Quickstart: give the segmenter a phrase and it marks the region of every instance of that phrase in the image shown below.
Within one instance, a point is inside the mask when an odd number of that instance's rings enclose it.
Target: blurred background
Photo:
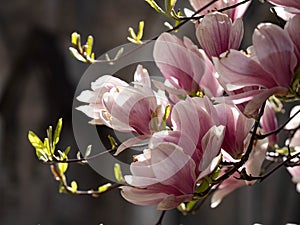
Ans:
[[[56,123],[58,118],[64,117],[64,125],[60,146],[72,145],[72,150],[76,150],[76,144],[72,132],[72,103],[77,83],[88,66],[75,60],[69,53],[70,34],[75,31],[81,33],[84,41],[89,33],[95,37],[95,52],[98,56],[119,45],[127,43],[128,26],[137,27],[138,21],[145,20],[145,39],[155,36],[165,29],[162,24],[165,19],[153,11],[144,0],[91,0],[87,1],[77,0],[2,0],[0,10],[0,225],[61,225],[101,224],[110,225],[154,225],[161,214],[152,207],[140,207],[132,205],[121,198],[118,191],[110,192],[99,198],[58,194],[58,184],[54,179],[48,167],[37,160],[34,150],[27,141],[28,130],[32,130],[43,137],[48,126]],[[245,187],[226,197],[218,208],[211,210],[207,201],[198,214],[186,217],[174,210],[167,213],[164,224],[194,224],[209,225],[230,224],[235,225],[260,223],[266,225],[271,225],[291,223],[300,224],[300,194],[295,192],[295,185],[291,183],[289,174],[282,169],[262,183],[250,188]],[[267,4],[262,5],[256,0],[251,6],[244,18],[246,31],[243,47],[250,45],[253,29],[260,21],[276,21]],[[71,165],[68,174],[69,180],[77,179],[80,189],[95,188],[106,181],[89,167],[80,165]],[[195,40],[192,24],[183,27],[179,34],[185,33]]]

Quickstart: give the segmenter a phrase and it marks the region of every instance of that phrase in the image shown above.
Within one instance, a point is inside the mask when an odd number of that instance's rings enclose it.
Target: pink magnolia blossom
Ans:
[[[245,151],[246,140],[247,140],[255,120],[245,117],[235,106],[224,104],[213,105],[209,99],[205,97],[203,99],[195,97],[196,98],[189,98],[185,101],[180,102],[175,105],[172,112],[171,118],[173,126],[173,130],[164,134],[154,135],[153,138],[156,142],[163,141],[170,141],[184,147],[185,145],[184,141],[188,138],[192,140],[197,149],[197,154],[192,156],[196,160],[197,155],[202,155],[201,144],[201,139],[204,135],[212,126],[217,125],[217,126],[222,125],[225,127],[225,137],[221,147],[226,151],[234,158],[239,158]],[[196,152],[192,152],[189,154],[195,154]]]
[[[78,100],[85,103],[90,103],[87,105],[83,105],[76,108],[77,110],[81,111],[87,115],[89,117],[93,119],[91,123],[100,125],[104,123],[101,119],[101,115],[103,111],[106,111],[105,107],[102,100],[105,93],[110,91],[113,88],[119,86],[128,86],[128,83],[110,75],[104,75],[98,79],[94,82],[91,83],[91,89],[93,90],[88,90],[82,91],[80,95],[77,97],[77,101]]]
[[[130,202],[139,205],[147,205],[158,204],[156,209],[163,210],[168,210],[177,207],[181,202],[192,201],[197,182],[205,176],[209,174],[215,169],[217,164],[215,159],[219,150],[210,152],[210,147],[216,145],[223,140],[224,128],[213,126],[204,138],[204,144],[208,145],[203,153],[203,157],[198,165],[192,158],[189,153],[179,146],[170,142],[163,142],[156,144],[154,148],[145,150],[143,154],[136,157],[130,168],[132,175],[125,176],[125,180],[131,186],[123,186],[121,193],[124,198]],[[198,172],[197,168],[201,168],[202,172]]]
[[[149,141],[149,149],[145,150],[143,154],[137,156],[131,166],[131,171],[132,175],[125,176],[126,181],[130,186],[122,187],[122,196],[129,201],[135,204],[144,205],[158,204],[158,209],[165,210],[177,207],[182,202],[192,200],[196,189],[197,183],[206,176],[212,173],[218,164],[219,160],[219,155],[225,132],[225,127],[217,125],[213,118],[217,114],[209,99],[194,98],[190,98],[185,101],[181,101],[174,106],[172,113],[173,131],[163,131],[155,133]]]
[[[170,131],[161,132],[154,134],[150,140],[149,146],[154,148],[155,143],[159,143],[163,141],[167,142],[171,142],[178,145],[191,155],[194,160],[198,164],[202,157],[206,147],[203,147],[203,138],[208,132],[212,127],[221,125],[219,122],[218,115],[215,108],[207,97],[201,98],[195,97],[193,98],[188,98],[184,101],[178,102],[173,108],[171,116],[172,126],[172,130]],[[220,145],[216,144],[210,148],[210,151],[218,153],[220,149]],[[203,169],[197,168],[199,172]]]
[[[232,24],[232,20],[225,14],[217,12],[213,12],[206,15],[204,17],[200,22],[200,23],[196,25],[196,35],[199,42],[201,46],[210,59],[214,56],[217,57],[222,53],[230,49],[238,49],[241,43],[243,36],[243,23],[241,19],[236,20]]]
[[[204,9],[201,13],[202,15],[203,13],[205,14],[210,12],[214,10],[218,10],[226,7],[234,5],[238,3],[242,2],[242,0],[221,0],[217,1],[208,7]],[[226,13],[232,20],[236,20],[238,18],[242,17],[248,7],[251,2],[252,1],[250,1],[236,7],[232,7],[234,8],[225,11],[224,13]],[[200,9],[210,2],[210,0],[190,0],[190,3],[194,9],[196,11]]]
[[[288,32],[275,25],[266,23],[267,24],[260,24],[253,34],[253,40],[252,55],[246,55],[241,52],[235,50],[231,50],[225,54],[223,54],[221,58],[214,58],[213,60],[217,71],[219,75],[219,80],[227,92],[231,95],[229,98],[236,104],[244,103],[247,102],[244,113],[249,116],[253,116],[265,100],[273,94],[281,96],[287,95],[289,92],[290,86],[297,69],[297,57],[296,57],[294,44]],[[235,95],[232,95],[233,91],[239,90],[244,88],[249,86],[249,90]],[[296,22],[292,25],[295,26]]]
[[[163,104],[167,102],[163,100],[159,99],[151,88],[150,79],[147,71],[139,64],[135,73],[134,86],[130,86],[125,82],[111,76],[104,76],[100,78],[94,83],[92,83],[92,91],[85,91],[77,98],[80,100],[89,103],[89,105],[81,106],[77,108],[85,113],[90,117],[94,118],[93,123],[98,124],[103,124],[119,131],[128,132],[132,131],[144,135],[149,135],[156,129],[155,126],[160,126],[158,124],[163,116],[164,108]]]
[[[177,94],[179,90],[183,90],[187,95],[195,96],[198,92],[203,92],[210,97],[215,96],[220,96],[223,92],[222,88],[215,77],[215,71],[213,65],[202,50],[199,50],[197,46],[193,44],[191,40],[185,37],[183,41],[179,39],[175,36],[167,33],[162,33],[156,42],[154,48],[154,59],[156,64],[164,76],[176,92],[175,94]]]

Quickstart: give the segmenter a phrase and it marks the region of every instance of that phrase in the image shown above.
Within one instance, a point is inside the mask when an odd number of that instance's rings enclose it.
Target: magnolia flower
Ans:
[[[107,92],[108,92],[113,88],[119,86],[117,87],[124,86],[128,86],[128,83],[125,82],[117,78],[110,75],[104,75],[98,79],[94,82],[91,83],[91,89],[93,90],[88,90],[82,91],[80,95],[77,97],[77,101],[78,100],[85,103],[90,103],[87,105],[83,105],[76,108],[77,110],[81,111],[87,115],[89,117],[93,119],[90,123],[102,125],[103,124],[103,120],[101,119],[101,115],[103,111],[106,111],[102,101],[103,99],[103,95]]]
[[[140,64],[136,70],[133,82],[134,86],[130,86],[125,82],[111,76],[104,76],[98,79],[96,82],[92,83],[92,91],[83,91],[79,97],[78,95],[78,100],[90,103],[87,105],[78,107],[77,109],[82,111],[94,119],[92,123],[99,124],[103,124],[116,130],[126,132],[132,131],[144,135],[149,135],[158,127],[164,114],[164,108],[162,104],[167,102],[158,99],[151,87],[150,80],[148,73]]]
[[[208,13],[214,10],[222,9],[223,8],[234,5],[238,3],[242,2],[242,0],[220,0],[218,1],[217,1],[208,7],[207,7],[202,11],[202,15],[204,11],[204,13]],[[233,21],[237,19],[238,18],[242,17],[248,7],[251,2],[252,1],[250,1],[235,7],[234,7],[231,9],[225,11],[225,12]],[[190,0],[190,4],[191,4],[195,11],[197,11],[203,7],[207,4],[211,2],[210,0]]]
[[[199,42],[201,46],[204,50],[207,55],[210,59],[214,56],[217,57],[222,53],[230,49],[238,49],[241,43],[243,36],[243,23],[241,19],[237,19],[233,24],[231,18],[227,15],[222,13],[216,12],[206,14],[199,24],[196,25],[196,35]]]
[[[277,13],[282,19],[287,20],[294,16],[296,14],[300,14],[300,2],[296,0],[269,0],[269,2],[270,2],[278,6],[279,7],[275,7],[275,9]]]
[[[202,92],[203,92],[210,97],[215,96],[220,96],[224,91],[216,79],[214,67],[203,51],[198,49],[196,45],[193,44],[191,40],[185,37],[183,41],[179,39],[175,36],[167,33],[162,33],[155,43],[154,50],[154,59],[156,64],[164,76],[172,86],[175,94],[178,94],[179,89],[188,95],[195,96]],[[173,94],[169,88],[167,89]]]
[[[243,113],[249,116],[253,116],[265,100],[272,95],[285,96],[291,92],[292,97],[294,92],[297,92],[297,88],[291,86],[293,80],[297,69],[297,57],[296,57],[294,44],[292,40],[298,40],[298,38],[292,38],[288,35],[294,35],[293,31],[290,33],[275,25],[266,23],[264,24],[260,24],[253,34],[253,45],[252,50],[253,54],[249,56],[235,50],[231,50],[220,57],[222,58],[213,58],[214,63],[219,76],[219,80],[227,92],[232,96],[228,97],[236,104],[248,102],[247,103]],[[234,95],[232,95],[232,91],[239,90],[246,87],[250,87],[249,91],[244,92]],[[286,26],[295,26],[298,24],[294,23]]]
[[[167,131],[161,132],[154,134],[150,140],[149,147],[155,147],[155,143],[159,143],[163,141],[167,142],[171,142],[178,145],[184,149],[193,158],[195,162],[199,163],[205,150],[203,146],[203,138],[209,131],[212,127],[221,125],[220,124],[218,119],[218,115],[215,108],[207,97],[202,98],[196,97],[192,98],[188,98],[184,101],[177,102],[173,108],[171,116],[172,126],[172,131]],[[214,146],[210,147],[210,151],[216,154],[220,151],[220,147],[217,143]],[[203,169],[197,168],[199,172]]]
[[[213,105],[207,97],[203,98],[194,97],[177,103],[173,108],[171,116],[173,130],[167,130],[158,132],[152,135],[149,141],[148,149],[144,150],[143,154],[136,156],[131,166],[131,175],[125,176],[125,180],[130,186],[122,187],[122,196],[129,201],[135,204],[144,205],[158,204],[158,209],[165,210],[177,207],[182,202],[192,200],[198,183],[206,176],[212,173],[218,164],[220,159],[220,151],[225,132],[225,127],[221,125],[219,126],[217,120],[217,114]]]
[[[190,149],[185,149],[171,142],[164,142],[156,143],[153,148],[144,150],[143,154],[136,156],[135,161],[130,165],[131,175],[125,176],[125,180],[131,186],[123,186],[121,193],[124,198],[130,202],[139,205],[147,205],[158,204],[156,209],[163,210],[168,210],[177,207],[181,202],[191,201],[195,192],[197,184],[202,178],[214,171],[218,162],[216,159],[220,149],[213,147],[216,146],[220,146],[223,140],[224,134],[224,129],[222,126],[218,127],[214,126],[207,133],[203,138],[202,144],[203,146],[203,153],[199,162],[195,161],[190,154]],[[212,146],[216,151],[212,150]]]

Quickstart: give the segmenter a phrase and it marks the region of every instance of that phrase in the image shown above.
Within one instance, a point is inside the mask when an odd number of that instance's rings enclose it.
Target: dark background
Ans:
[[[72,145],[75,154],[76,145],[72,133],[71,117],[73,96],[78,82],[88,65],[78,62],[69,55],[68,48],[70,44],[70,34],[74,31],[81,32],[83,39],[89,34],[93,34],[96,40],[95,53],[99,55],[119,45],[126,43],[127,30],[129,26],[137,27],[138,21],[146,20],[145,39],[155,36],[165,29],[162,24],[164,18],[156,13],[142,0],[91,0],[87,1],[73,0],[2,0],[0,8],[0,198],[0,225],[61,225],[102,224],[109,225],[146,225],[155,224],[160,214],[154,207],[140,207],[131,205],[121,198],[118,191],[111,192],[100,198],[65,195],[58,193],[58,186],[51,174],[48,166],[44,165],[37,160],[33,149],[27,141],[28,130],[33,130],[42,137],[48,125],[55,123],[60,116],[64,118],[64,127],[61,147]],[[282,169],[262,183],[251,188],[245,187],[228,196],[217,209],[210,209],[206,203],[197,215],[185,217],[174,210],[168,213],[164,224],[217,224],[248,224],[261,223],[265,225],[285,224],[289,222],[300,223],[300,194],[295,192],[295,185],[290,182],[290,177],[286,171]],[[245,33],[244,48],[251,43],[251,32],[260,21],[277,20],[270,14],[268,5],[262,5],[256,1],[245,16]],[[106,181],[87,166],[71,165],[68,174],[69,180],[77,179],[80,189],[95,188]],[[187,25],[180,31],[194,38],[193,25]]]

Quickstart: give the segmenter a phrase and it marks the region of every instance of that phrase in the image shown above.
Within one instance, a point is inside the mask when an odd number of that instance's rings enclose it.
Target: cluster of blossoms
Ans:
[[[186,36],[182,40],[169,33],[162,33],[156,40],[153,53],[155,62],[166,82],[151,80],[148,72],[142,65],[138,65],[134,75],[134,81],[130,84],[110,75],[103,76],[91,84],[92,90],[85,90],[78,96],[78,100],[89,104],[76,108],[92,118],[91,124],[104,125],[121,132],[130,132],[135,134],[134,138],[125,141],[117,148],[116,155],[142,141],[147,140],[147,148],[140,154],[135,156],[130,168],[132,174],[124,176],[126,183],[121,188],[121,194],[126,200],[139,205],[148,205],[157,204],[157,209],[166,210],[178,207],[184,211],[188,202],[195,202],[212,191],[211,206],[216,207],[221,201],[223,197],[239,187],[253,184],[261,175],[261,168],[266,158],[272,159],[278,152],[278,128],[275,112],[278,108],[278,102],[297,101],[300,97],[300,14],[300,2],[295,0],[277,0],[269,1],[277,5],[278,15],[282,15],[287,21],[284,28],[268,23],[259,24],[252,37],[253,45],[243,51],[239,50],[243,35],[243,23],[241,18],[249,3],[243,4],[221,13],[213,10],[222,8],[242,1],[235,0],[227,1],[216,2],[204,10],[205,16],[199,20],[195,20],[195,32],[201,49]],[[300,144],[300,120],[298,114],[279,130],[286,129],[291,134],[286,142],[286,150],[283,159],[288,159],[287,168],[300,193],[300,185],[299,148]],[[201,0],[189,0],[196,12],[209,1]],[[299,105],[291,111],[291,117],[299,112]]]

